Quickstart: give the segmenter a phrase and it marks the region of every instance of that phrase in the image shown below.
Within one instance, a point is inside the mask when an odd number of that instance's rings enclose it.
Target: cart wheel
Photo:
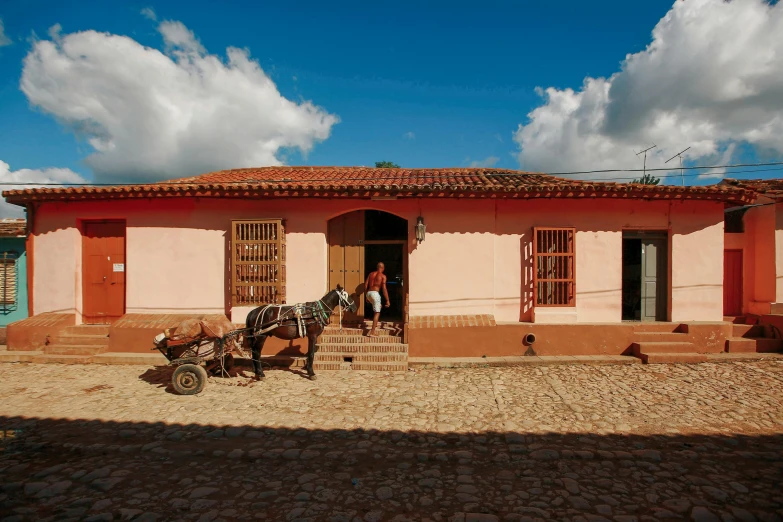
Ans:
[[[206,371],[202,366],[193,364],[184,364],[177,367],[172,376],[172,383],[173,387],[178,394],[185,395],[190,395],[200,393],[205,387],[207,380],[207,375]]]

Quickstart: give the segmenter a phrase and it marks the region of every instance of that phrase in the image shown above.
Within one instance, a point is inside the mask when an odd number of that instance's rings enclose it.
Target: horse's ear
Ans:
[[[339,284],[337,284],[336,290],[341,291],[343,290],[342,286]]]

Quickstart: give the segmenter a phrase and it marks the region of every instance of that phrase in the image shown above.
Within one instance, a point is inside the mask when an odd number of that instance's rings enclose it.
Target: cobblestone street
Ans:
[[[314,383],[295,372],[270,370],[265,381],[250,385],[245,377],[212,378],[201,395],[184,397],[170,393],[170,369],[131,366],[0,364],[0,520],[319,520],[372,521],[388,520],[483,521],[505,520],[642,521],[667,520],[728,521],[783,521],[783,362],[762,362],[689,365],[563,365],[497,368],[420,370],[394,374],[363,372],[322,372]]]

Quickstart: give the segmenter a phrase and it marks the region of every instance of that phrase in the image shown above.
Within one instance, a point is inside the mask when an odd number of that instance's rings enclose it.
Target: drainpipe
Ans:
[[[527,333],[523,338],[523,344],[528,346],[527,350],[525,351],[524,356],[535,356],[536,354],[533,349],[533,345],[536,341],[536,336],[532,333]]]

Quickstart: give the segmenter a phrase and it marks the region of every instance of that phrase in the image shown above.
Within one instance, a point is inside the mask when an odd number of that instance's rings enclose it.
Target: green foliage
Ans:
[[[375,163],[375,167],[378,168],[400,168],[400,166],[390,161],[381,161]]]
[[[662,181],[658,178],[646,172],[641,178],[635,179],[631,182],[634,183],[649,185],[658,185]]]

